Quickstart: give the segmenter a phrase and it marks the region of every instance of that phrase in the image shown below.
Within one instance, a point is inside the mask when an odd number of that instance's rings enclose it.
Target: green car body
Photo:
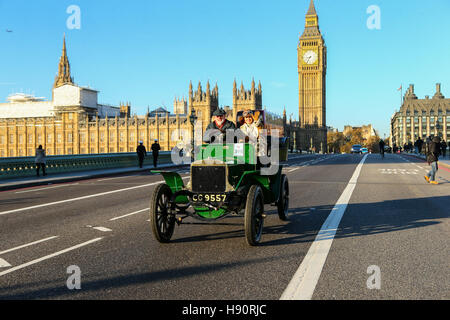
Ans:
[[[186,217],[191,217],[205,221],[212,221],[221,219],[231,214],[248,216],[249,232],[257,233],[247,238],[249,245],[255,245],[259,242],[262,226],[264,204],[272,204],[278,206],[280,219],[285,220],[288,212],[288,194],[289,190],[286,176],[282,174],[282,165],[279,165],[275,173],[270,175],[261,174],[262,165],[258,162],[256,150],[252,144],[246,143],[237,143],[235,144],[206,144],[201,146],[190,168],[190,180],[186,185],[179,173],[166,171],[151,171],[160,174],[164,177],[166,187],[163,193],[159,189],[155,191],[165,195],[168,199],[166,204],[162,204],[157,195],[151,198],[151,211],[153,230],[157,239],[161,242],[168,242],[173,231],[172,224],[179,223]],[[161,237],[158,233],[164,228],[170,231],[170,237]],[[167,221],[167,226],[158,226],[159,221]],[[252,202],[248,198],[250,193],[256,200]],[[259,213],[246,213],[250,210],[259,210]],[[168,206],[166,212],[164,206]]]

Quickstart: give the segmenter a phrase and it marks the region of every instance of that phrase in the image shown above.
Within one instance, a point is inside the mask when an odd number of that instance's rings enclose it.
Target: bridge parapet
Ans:
[[[50,174],[105,169],[132,167],[138,166],[138,161],[136,153],[114,153],[110,154],[94,154],[78,155],[46,156],[46,173]],[[0,179],[17,178],[36,175],[36,170],[35,157],[10,157],[8,158],[0,158]],[[164,164],[171,163],[171,151],[159,152],[158,164]],[[149,152],[144,161],[144,165],[152,165],[153,156]]]

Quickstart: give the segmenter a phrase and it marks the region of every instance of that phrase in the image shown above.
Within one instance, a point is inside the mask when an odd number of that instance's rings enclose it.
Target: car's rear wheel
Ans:
[[[164,243],[169,242],[173,234],[175,225],[175,217],[170,213],[169,202],[170,198],[172,194],[170,187],[166,184],[161,184],[156,187],[153,193],[150,202],[150,222],[154,236],[159,242]]]
[[[289,201],[289,184],[287,176],[284,173],[281,177],[280,192],[279,199],[277,203],[278,213],[280,219],[284,221],[288,219]]]
[[[256,185],[252,185],[247,196],[244,218],[245,218],[245,232],[246,240],[249,245],[254,246],[260,242],[262,233],[264,220],[263,216],[264,210],[264,205],[263,194],[260,186]]]

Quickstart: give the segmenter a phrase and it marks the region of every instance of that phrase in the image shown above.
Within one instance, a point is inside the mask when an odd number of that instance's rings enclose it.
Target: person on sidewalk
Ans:
[[[436,135],[431,141],[428,146],[427,159],[428,164],[431,166],[431,170],[429,171],[425,177],[425,180],[431,184],[433,184],[437,185],[438,183],[435,179],[436,173],[438,170],[438,156],[439,158],[441,148],[440,143],[440,138]]]
[[[379,144],[380,154],[382,158],[384,158],[385,150],[385,142],[381,139],[380,138]]]
[[[136,150],[138,158],[139,163],[139,167],[142,168],[143,166],[144,158],[146,157],[147,153],[145,146],[144,146],[142,141],[139,141],[139,145]]]
[[[441,143],[442,152],[442,156],[445,158],[446,157],[446,153],[447,145],[446,141],[443,139]]]
[[[158,167],[157,166],[157,161],[159,154],[159,152],[161,149],[157,139],[155,139],[155,141],[152,145],[151,147],[152,151],[153,160],[154,168]]]
[[[419,137],[417,141],[418,153],[421,154],[424,141]]]
[[[45,151],[42,146],[43,145],[39,145],[39,146],[36,150],[35,165],[36,163],[36,172],[38,177],[41,175],[39,174],[40,168],[42,168],[43,176],[46,176],[45,168],[46,164],[46,158]]]

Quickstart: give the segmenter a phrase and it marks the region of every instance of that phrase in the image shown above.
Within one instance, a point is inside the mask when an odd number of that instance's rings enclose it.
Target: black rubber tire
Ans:
[[[263,216],[264,210],[264,203],[263,194],[260,186],[256,185],[252,185],[247,196],[244,218],[245,218],[244,226],[246,239],[247,243],[251,246],[256,246],[260,242],[263,228],[264,220]]]
[[[280,192],[280,196],[277,205],[279,218],[283,221],[284,221],[288,220],[289,204],[289,184],[287,176],[284,174],[282,174],[281,177]]]
[[[159,242],[164,243],[168,243],[173,235],[175,224],[175,218],[169,214],[169,200],[172,194],[170,187],[166,184],[159,184],[155,189],[151,197],[150,204],[150,223],[154,236]]]

